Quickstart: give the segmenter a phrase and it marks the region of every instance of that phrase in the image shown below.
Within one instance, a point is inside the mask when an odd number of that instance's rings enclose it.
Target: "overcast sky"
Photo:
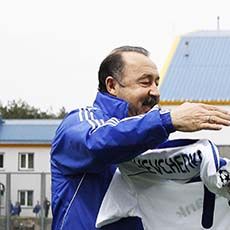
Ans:
[[[100,62],[114,47],[125,45],[134,45],[143,46],[151,52],[151,56],[160,70],[164,63],[172,45],[176,37],[191,32],[199,30],[215,30],[217,26],[217,16],[220,16],[220,30],[230,30],[230,0],[143,0],[89,0],[61,1],[41,0],[37,1],[31,0],[0,0],[0,102],[5,106],[8,100],[21,99],[43,110],[51,110],[56,111],[64,105],[69,111],[80,106],[92,104],[97,90],[97,73]]]

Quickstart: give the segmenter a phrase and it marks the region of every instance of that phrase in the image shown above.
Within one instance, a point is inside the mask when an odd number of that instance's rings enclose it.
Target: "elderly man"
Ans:
[[[183,104],[170,112],[162,111],[154,106],[159,103],[160,95],[158,88],[159,78],[157,67],[150,59],[148,51],[140,47],[125,46],[113,50],[101,63],[99,71],[99,91],[92,107],[80,108],[69,113],[58,128],[52,145],[51,156],[52,182],[52,192],[53,230],[65,229],[90,230],[96,229],[95,224],[101,203],[116,170],[117,164],[131,159],[149,149],[153,149],[167,140],[170,134],[175,131],[191,132],[204,129],[217,130],[230,125],[230,113],[210,105],[189,103]],[[101,228],[109,230],[121,230],[126,229],[139,230],[143,229],[141,218],[136,217],[127,217]]]

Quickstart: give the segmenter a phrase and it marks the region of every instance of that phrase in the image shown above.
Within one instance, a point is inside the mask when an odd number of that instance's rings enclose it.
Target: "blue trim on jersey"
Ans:
[[[222,158],[220,158],[220,168],[226,165],[227,164],[226,160],[225,160]]]
[[[197,139],[175,139],[173,140],[169,140],[161,144],[156,148],[160,149],[165,148],[177,147],[181,147],[196,143],[199,140]]]
[[[216,195],[210,191],[208,189],[204,184],[204,196],[203,205],[202,220],[201,222],[203,227],[207,229],[212,227],[213,223],[214,216],[215,204]],[[211,145],[213,157],[215,165],[216,171],[218,170],[219,166],[219,162],[217,156],[216,151],[212,142],[210,141],[209,140],[210,145]]]
[[[213,157],[216,169],[216,172],[219,168],[219,161],[218,160],[216,151],[212,142],[210,140],[209,142],[210,144],[212,149]]]

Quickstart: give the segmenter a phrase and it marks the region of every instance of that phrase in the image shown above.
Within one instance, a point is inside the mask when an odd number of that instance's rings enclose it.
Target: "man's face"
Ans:
[[[116,87],[116,96],[125,100],[129,103],[129,116],[139,115],[147,112],[155,105],[159,103],[160,95],[158,89],[159,80],[159,76],[157,68],[155,64],[149,58],[142,54],[133,52],[126,52],[122,54],[125,65],[121,80],[117,82]]]

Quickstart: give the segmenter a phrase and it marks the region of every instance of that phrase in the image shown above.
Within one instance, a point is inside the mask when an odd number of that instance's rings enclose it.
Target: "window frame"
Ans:
[[[34,190],[27,189],[29,190],[23,189],[19,189],[17,193],[18,193],[18,200],[21,206],[22,207],[29,208],[33,207],[33,206]],[[25,198],[24,196],[25,203],[23,204],[21,201],[21,197],[22,195],[20,194],[24,193]],[[32,194],[30,201],[29,199],[29,192],[33,193]],[[28,204],[31,202],[31,205]]]
[[[5,153],[6,152],[0,152],[0,156],[2,156],[3,160],[2,158],[3,163],[3,167],[2,168],[0,164],[0,171],[5,169],[5,155],[4,157]]]
[[[19,152],[18,155],[18,170],[21,171],[34,171],[35,167],[34,166],[35,161],[34,160],[35,155],[34,152]],[[29,159],[32,154],[33,158],[32,165],[33,166],[32,168],[28,166],[30,166],[30,164]],[[25,167],[22,167],[22,157],[25,156]]]

